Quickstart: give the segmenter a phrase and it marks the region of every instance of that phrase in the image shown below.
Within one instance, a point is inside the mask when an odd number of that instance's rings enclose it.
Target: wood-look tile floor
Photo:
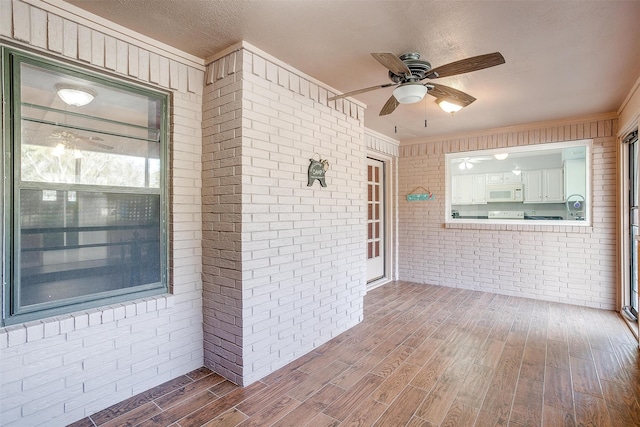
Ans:
[[[473,291],[400,282],[394,282],[367,293],[365,300],[365,318],[362,323],[254,384],[242,389],[203,367],[77,422],[72,426],[170,426],[174,427],[255,426],[449,426],[454,427],[479,426],[640,426],[640,367],[637,342],[625,323],[613,312]]]

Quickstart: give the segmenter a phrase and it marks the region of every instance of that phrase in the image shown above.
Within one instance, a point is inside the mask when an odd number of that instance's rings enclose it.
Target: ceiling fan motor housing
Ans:
[[[407,66],[412,73],[410,77],[403,75],[394,74],[391,70],[388,74],[391,81],[397,83],[415,82],[424,79],[428,71],[432,68],[430,63],[420,59],[420,53],[410,52],[412,53],[405,53],[399,57]]]

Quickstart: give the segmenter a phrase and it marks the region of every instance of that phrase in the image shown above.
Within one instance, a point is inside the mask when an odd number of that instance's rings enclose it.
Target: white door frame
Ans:
[[[630,187],[628,179],[629,175],[629,152],[627,144],[623,144],[623,138],[634,129],[619,130],[618,131],[618,184],[617,195],[619,203],[618,219],[619,223],[618,250],[619,277],[618,298],[616,310],[621,312],[623,319],[627,321],[630,328],[638,340],[640,336],[640,321],[632,323],[624,313],[623,307],[628,304],[630,299],[631,277],[630,270],[632,263],[630,258],[631,250],[631,243],[629,233],[631,222],[629,216],[629,199],[628,195]],[[635,121],[635,128],[638,129],[638,121]],[[640,348],[640,338],[639,343]]]
[[[383,277],[367,283],[367,291],[374,289],[396,279],[398,275],[397,272],[397,199],[397,158],[378,152],[368,150],[367,157],[384,163],[384,179],[383,184],[384,198],[384,246],[383,250],[385,255],[385,273]]]

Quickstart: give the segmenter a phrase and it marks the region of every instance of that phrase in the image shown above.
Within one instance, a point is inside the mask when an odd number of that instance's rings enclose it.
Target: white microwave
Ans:
[[[524,198],[523,188],[523,184],[519,183],[510,184],[488,185],[486,188],[486,198],[487,202],[523,202]]]

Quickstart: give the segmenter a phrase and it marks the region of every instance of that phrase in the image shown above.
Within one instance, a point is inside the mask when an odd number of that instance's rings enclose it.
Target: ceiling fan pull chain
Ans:
[[[428,103],[424,102],[425,115],[424,126],[426,128],[428,127],[427,118],[427,104]]]

